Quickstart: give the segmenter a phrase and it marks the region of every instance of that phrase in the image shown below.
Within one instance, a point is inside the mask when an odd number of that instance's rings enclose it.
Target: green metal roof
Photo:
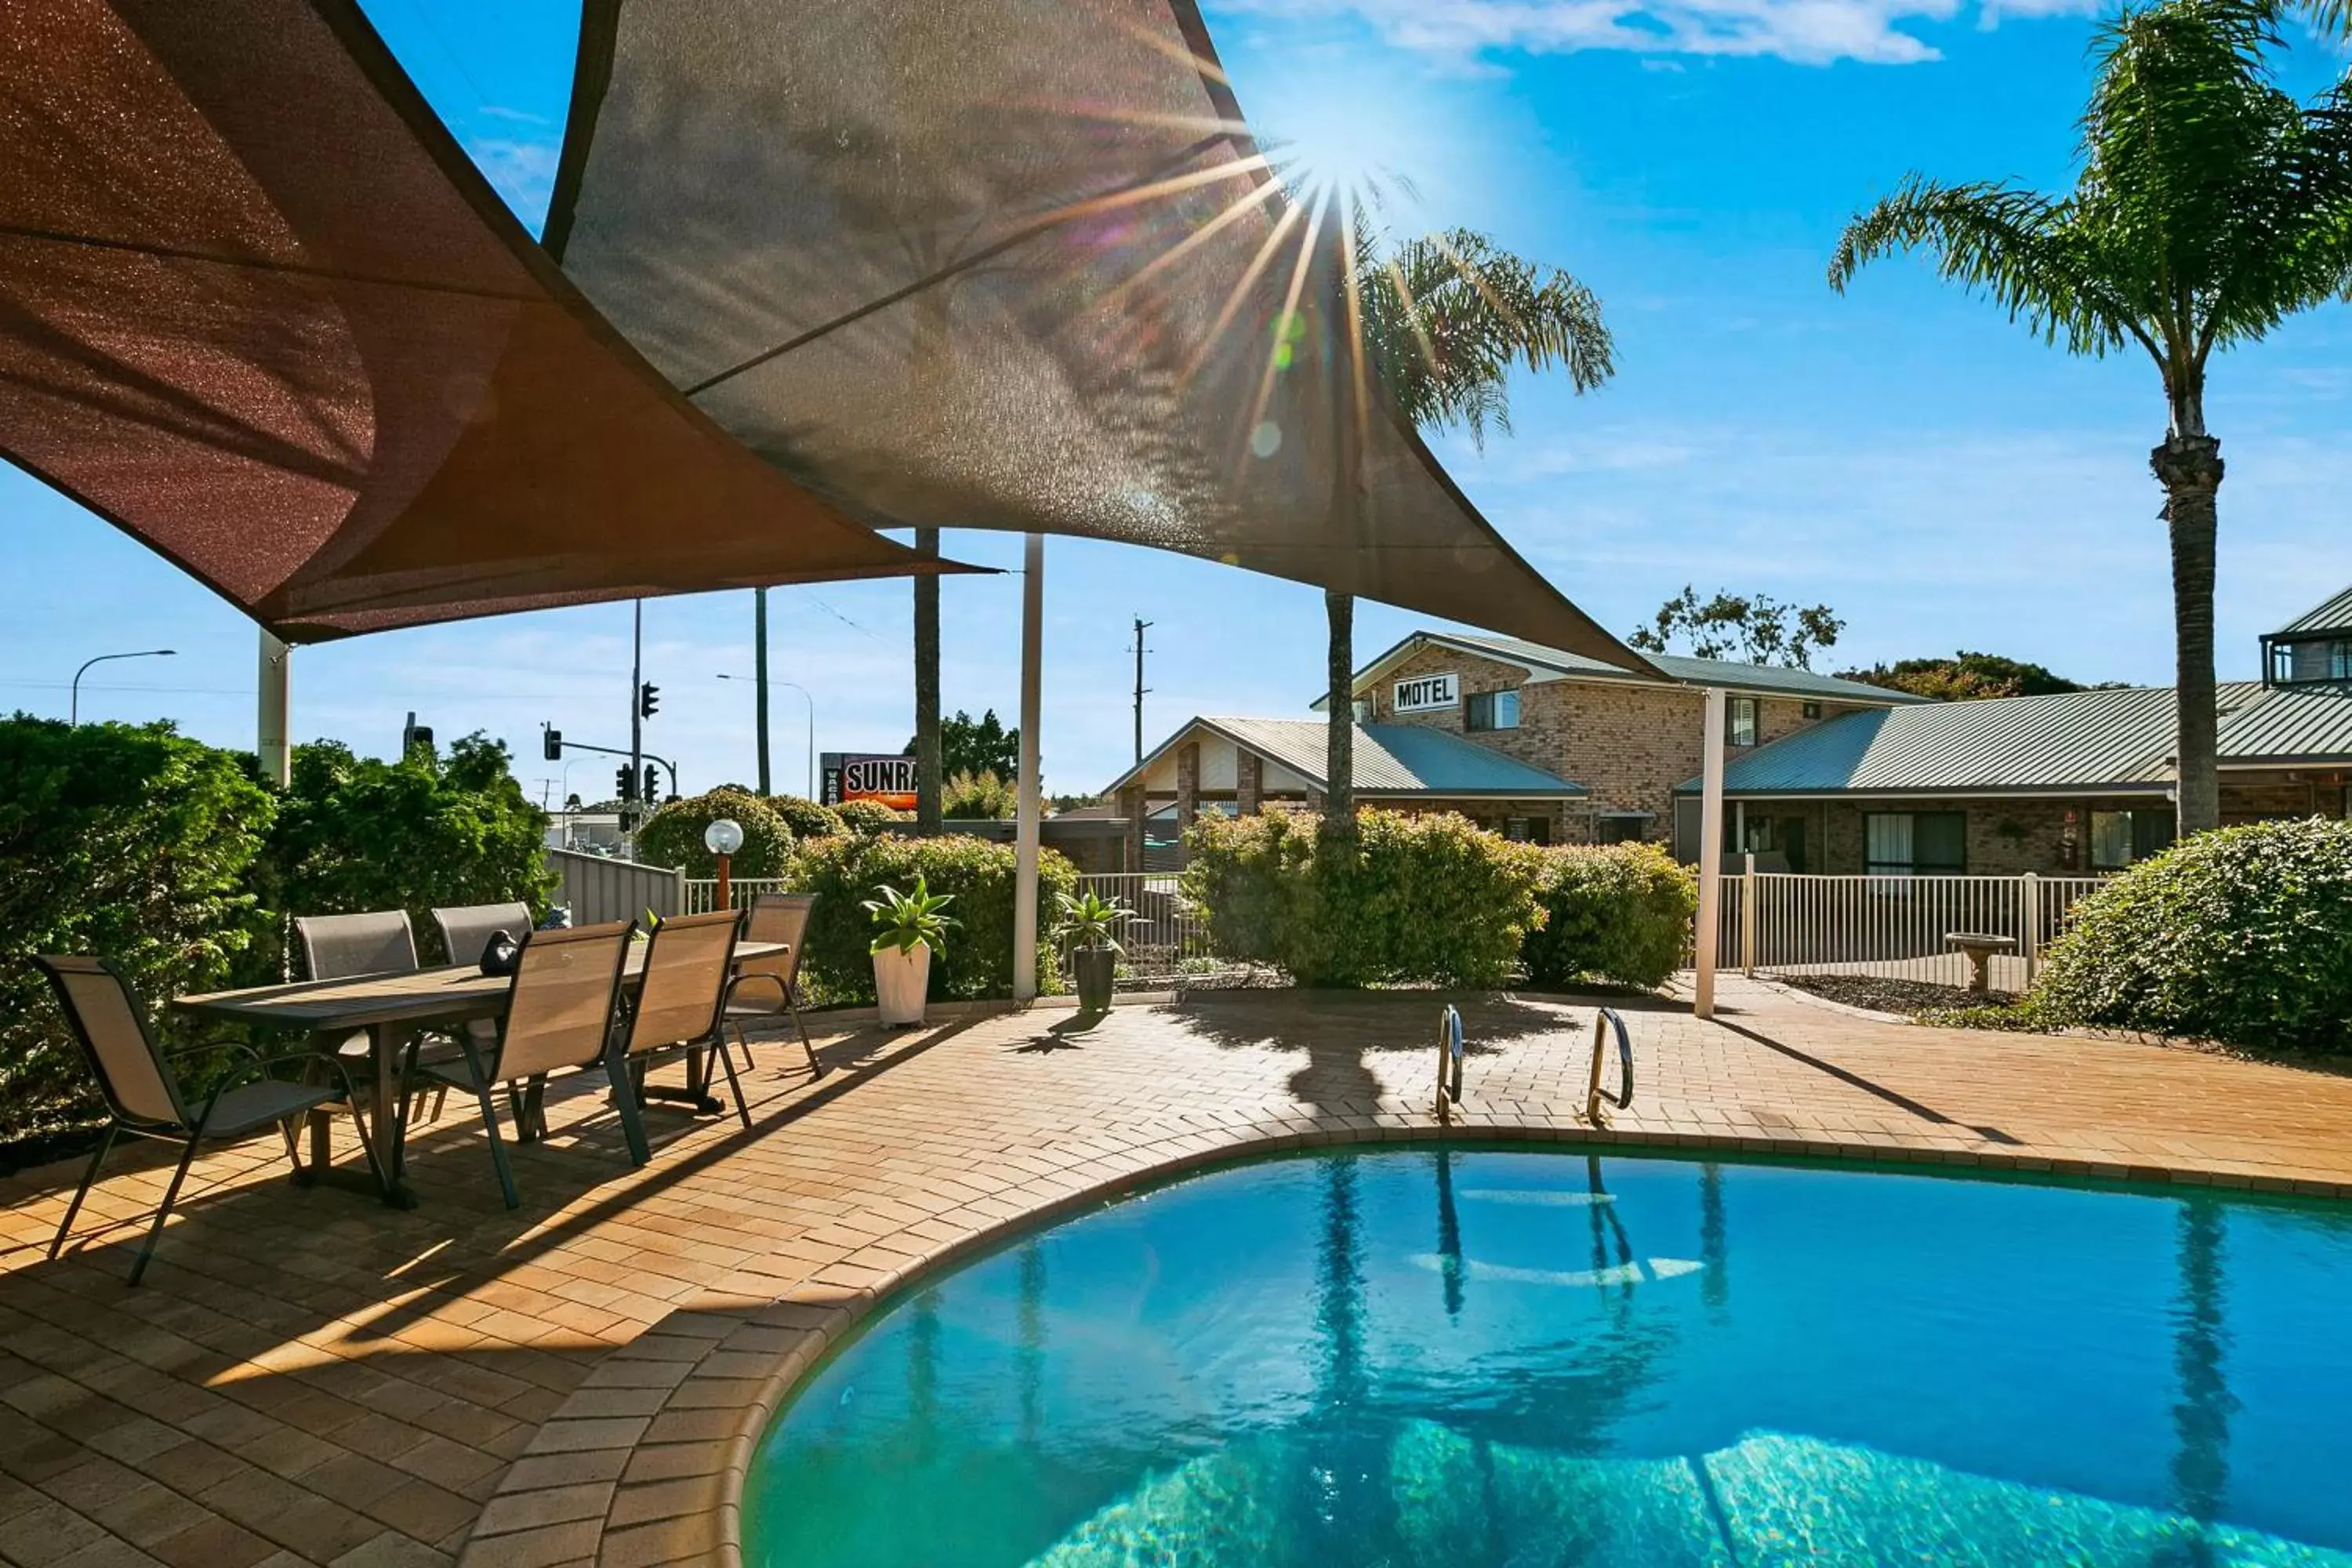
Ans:
[[[1582,797],[1586,788],[1446,731],[1414,724],[1359,724],[1354,727],[1355,788],[1360,796],[1477,796],[1523,799]],[[1112,793],[1129,784],[1195,728],[1206,728],[1303,778],[1318,790],[1326,786],[1326,723],[1321,720],[1200,716],[1181,727],[1141,763],[1108,787]]]
[[[2270,635],[2273,638],[2292,638],[2325,633],[2352,630],[2352,585]]]
[[[1935,700],[1914,694],[1801,669],[1672,655],[1644,655],[1652,665],[1675,680],[1748,693],[1862,702],[1883,706],[1916,704]],[[1354,678],[1359,687],[1384,665],[1423,644],[1441,646],[1573,678],[1656,684],[1654,676],[1520,639],[1495,635],[1417,631],[1362,667]],[[1320,699],[1314,705],[1318,711],[1324,705]]]
[[[1727,795],[1972,793],[2063,789],[2160,792],[2173,778],[2174,694],[2169,688],[2131,688],[1919,706],[1841,716],[1731,759],[1725,771]],[[2222,763],[2352,762],[2352,696],[2331,690],[2269,689],[2250,681],[2221,685],[2219,752]],[[1680,793],[1696,792],[1700,780],[1677,786]]]

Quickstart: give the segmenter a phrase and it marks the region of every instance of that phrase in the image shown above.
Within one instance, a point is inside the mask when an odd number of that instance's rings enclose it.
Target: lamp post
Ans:
[[[731,910],[731,857],[742,845],[744,835],[741,826],[732,819],[719,818],[712,821],[706,828],[705,846],[713,853],[716,862],[714,898],[714,910]]]
[[[95,664],[110,660],[152,657],[175,657],[175,649],[160,649],[130,651],[100,655],[85,661],[77,670],[70,685],[69,727],[78,727],[79,685],[83,675]]]
[[[772,680],[766,683],[772,687],[780,687],[799,692],[806,703],[807,778],[805,787],[808,799],[816,799],[814,735],[814,699],[808,689],[795,682]],[[720,672],[715,679],[729,681],[756,681],[757,677]],[[764,746],[761,761],[764,768]]]

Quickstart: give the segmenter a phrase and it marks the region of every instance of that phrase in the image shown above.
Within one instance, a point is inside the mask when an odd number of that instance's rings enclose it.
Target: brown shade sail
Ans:
[[[591,300],[695,404],[781,468],[869,521],[1060,532],[1160,546],[1451,617],[1633,668],[1643,663],[1559,595],[1480,517],[1360,367],[1336,226],[1327,207],[1291,202],[1249,134],[1189,0],[586,0],[574,100],[545,242]]]
[[[288,640],[303,641],[453,618],[635,595],[909,573],[928,564],[788,480],[694,409],[578,296],[474,169],[348,0],[0,0],[0,451],[190,571]]]

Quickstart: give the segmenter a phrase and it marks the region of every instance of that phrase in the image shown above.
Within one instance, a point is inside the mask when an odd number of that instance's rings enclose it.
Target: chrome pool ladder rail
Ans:
[[[1634,1085],[1633,1052],[1629,1034],[1622,1016],[1612,1008],[1603,1006],[1597,1009],[1593,1020],[1593,1045],[1585,1119],[1595,1127],[1607,1126],[1602,1108],[1605,1101],[1621,1110],[1631,1107]],[[1613,1029],[1621,1069],[1619,1089],[1612,1094],[1602,1088],[1603,1056],[1610,1033]]]
[[[1463,1023],[1457,1008],[1450,1004],[1443,1008],[1438,1034],[1435,1113],[1440,1121],[1448,1120],[1450,1106],[1460,1102],[1463,1085],[1464,1062],[1466,1052]]]

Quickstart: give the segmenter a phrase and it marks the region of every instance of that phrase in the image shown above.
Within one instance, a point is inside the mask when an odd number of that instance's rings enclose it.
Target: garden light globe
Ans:
[[[708,826],[704,836],[706,847],[715,855],[732,855],[741,847],[745,835],[740,825],[731,819],[715,819]]]

